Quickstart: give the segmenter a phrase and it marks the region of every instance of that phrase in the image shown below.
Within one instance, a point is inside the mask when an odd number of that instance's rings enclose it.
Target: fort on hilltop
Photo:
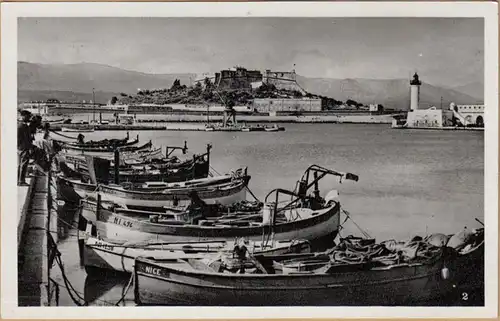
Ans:
[[[306,94],[306,91],[300,87],[300,86],[297,82],[296,72],[293,70],[288,72],[276,71],[272,71],[267,69],[264,74],[263,78],[263,82],[276,86],[276,88],[289,90],[293,91],[297,91],[304,95]]]
[[[267,68],[263,73],[258,70],[249,70],[243,67],[237,66],[236,67],[220,71],[212,75],[207,73],[199,75],[195,81],[196,84],[198,82],[205,86],[205,78],[211,81],[218,90],[250,90],[255,89],[264,83],[268,85],[273,85],[278,89],[282,89],[299,92],[303,95],[308,94],[297,82],[297,76],[295,70],[289,71],[273,71]]]

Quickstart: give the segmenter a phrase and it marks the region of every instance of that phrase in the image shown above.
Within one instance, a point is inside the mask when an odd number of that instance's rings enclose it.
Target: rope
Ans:
[[[211,165],[209,165],[211,170],[217,174],[219,176],[221,176],[221,174],[214,169]]]
[[[261,202],[254,194],[250,189],[247,184],[245,187],[247,190],[251,195],[257,202],[261,203]]]
[[[68,293],[73,302],[78,306],[88,306],[88,302],[86,302],[85,298],[80,295],[74,288],[70,281],[68,279],[65,272],[63,264],[60,257],[60,253],[58,253],[55,259],[55,260],[59,267],[60,268],[64,283]],[[76,299],[73,293],[73,291],[76,296]],[[85,301],[82,303],[79,300]]]
[[[52,250],[54,250],[56,254],[54,259],[60,269],[64,284],[70,297],[74,303],[78,306],[87,306],[90,304],[85,299],[81,292],[77,291],[67,277],[61,257],[61,252],[58,250],[57,245],[52,238]],[[130,279],[121,298],[117,302],[111,305],[119,305],[125,298],[132,284],[134,274],[132,274]],[[58,302],[59,300],[59,289],[60,288],[56,287],[56,296]],[[103,300],[98,300],[106,303],[111,304],[111,302]],[[48,281],[52,280],[52,282],[60,286],[60,284],[51,279]],[[53,238],[49,233],[49,237]]]
[[[97,301],[105,303],[106,305],[113,306],[115,305],[114,302],[109,301],[101,299],[97,299],[96,297],[95,301]],[[59,283],[55,281],[54,282],[55,284],[61,287],[67,288],[66,287],[64,284]],[[83,294],[83,293],[79,291],[75,291],[81,295]]]
[[[121,298],[116,302],[115,306],[118,306],[125,298],[129,290],[131,285],[132,285],[134,278],[134,273],[132,273],[128,283],[125,289]]]
[[[343,209],[341,209],[344,214],[345,214],[347,218],[346,217],[346,221],[348,217],[352,222],[360,231],[364,236],[366,238],[370,238],[371,240],[371,236],[360,227],[352,218],[349,212]],[[344,222],[345,224],[345,221]]]
[[[51,278],[49,278],[49,282],[52,282],[55,287],[56,304],[56,306],[59,306],[60,290],[59,283],[58,283],[54,280]]]

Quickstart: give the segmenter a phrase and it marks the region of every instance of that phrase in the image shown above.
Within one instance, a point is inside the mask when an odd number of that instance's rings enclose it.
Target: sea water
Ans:
[[[308,166],[315,164],[341,172],[349,172],[359,176],[359,182],[347,181],[339,182],[338,178],[327,177],[319,183],[323,196],[331,189],[339,190],[342,207],[350,213],[351,220],[345,222],[341,235],[361,235],[360,228],[378,241],[390,239],[408,239],[416,235],[424,236],[433,233],[454,233],[466,227],[472,229],[480,226],[475,219],[484,220],[484,132],[470,131],[397,130],[385,125],[331,124],[284,124],[286,132],[184,132],[154,131],[130,132],[131,138],[139,133],[141,142],[152,140],[153,144],[160,146],[182,146],[187,140],[189,150],[187,155],[175,153],[180,159],[205,152],[207,143],[213,144],[210,158],[212,169],[221,174],[246,166],[251,177],[249,188],[261,200],[274,188],[294,189],[296,183]],[[79,261],[76,231],[68,231],[68,237],[59,245],[68,278],[81,297],[93,305],[107,305],[115,303],[123,296],[128,282],[128,277],[111,277],[99,278],[87,276]],[[101,131],[85,134],[85,139],[123,138],[126,132]],[[65,288],[61,288],[60,305],[74,305]],[[130,288],[120,305],[133,305],[133,288]],[[54,277],[58,283],[63,284],[60,274],[54,267]]]

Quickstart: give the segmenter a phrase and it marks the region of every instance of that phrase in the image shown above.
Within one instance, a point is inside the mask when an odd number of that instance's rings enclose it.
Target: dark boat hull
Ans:
[[[63,148],[74,153],[80,153],[82,154],[97,153],[98,156],[101,152],[104,155],[110,154],[114,154],[115,147],[111,146],[99,147],[92,147],[88,148],[84,147],[83,148],[79,147],[75,147],[64,145]],[[118,147],[121,152],[133,152],[145,150],[149,149],[153,146],[151,141],[140,146],[128,146]]]
[[[213,306],[333,306],[404,305],[416,299],[427,300],[442,295],[441,280],[442,261],[438,261],[430,266],[412,266],[390,270],[353,272],[328,275],[263,275],[256,277],[249,275],[230,275],[190,273],[155,264],[149,260],[136,260],[135,269],[135,302],[142,305],[190,305]]]
[[[119,182],[121,183],[125,182],[140,183],[156,181],[157,182],[181,182],[196,179],[207,178],[209,174],[210,168],[208,160],[204,159],[201,159],[195,162],[191,160],[178,164],[173,164],[172,169],[168,168],[157,170],[152,170],[154,173],[147,169],[141,170],[125,170],[121,169],[119,173]],[[84,165],[80,165],[79,171],[86,180],[90,179],[87,167]],[[114,179],[115,175],[114,168],[109,171],[109,182],[111,183],[115,181]]]
[[[442,276],[443,267],[451,265],[460,266],[470,264],[469,269],[475,269],[484,262],[484,256],[480,253],[473,253],[450,262],[441,257],[431,263],[419,265],[397,266],[379,270],[375,269],[327,274],[260,275],[256,274],[241,275],[204,272],[176,268],[175,265],[162,264],[146,259],[137,259],[135,265],[135,300],[138,305],[181,305],[214,306],[394,306],[417,305],[421,302],[427,302],[440,299],[454,294],[456,282],[470,278],[466,272],[458,270],[447,279]],[[475,287],[484,288],[484,283],[477,283]]]
[[[92,141],[81,143],[75,142],[71,142],[56,140],[60,143],[65,145],[69,150],[74,148],[78,149],[93,148],[108,148],[112,146],[119,147],[132,146],[138,144],[139,138],[137,137],[136,139],[130,140],[128,138],[120,139],[112,139],[108,140],[108,139],[97,141]]]

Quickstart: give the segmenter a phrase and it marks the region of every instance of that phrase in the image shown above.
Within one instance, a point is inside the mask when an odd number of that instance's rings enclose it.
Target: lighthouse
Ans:
[[[418,110],[419,104],[419,97],[421,82],[417,73],[415,73],[412,80],[410,82],[410,110]]]

